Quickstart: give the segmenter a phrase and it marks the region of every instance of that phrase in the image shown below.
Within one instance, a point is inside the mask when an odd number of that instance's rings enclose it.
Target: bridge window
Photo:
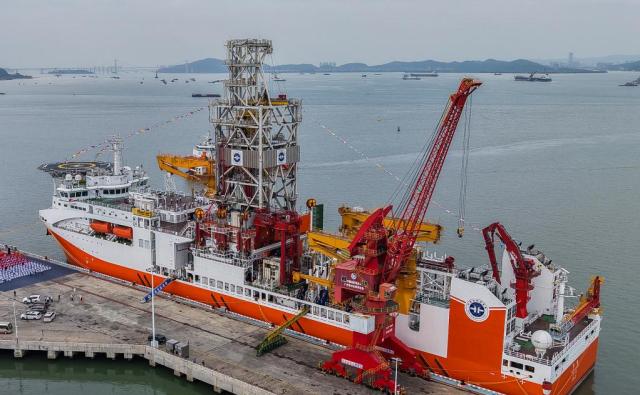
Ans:
[[[209,286],[212,288],[216,287],[215,286],[215,280],[212,278],[210,278],[209,281]]]
[[[208,278],[203,276],[202,279],[202,284],[206,286],[207,284],[208,286]]]
[[[511,367],[518,369],[523,369],[523,365],[524,364],[520,363],[514,361],[511,361],[510,364]]]
[[[535,372],[535,368],[533,366],[525,365],[525,370],[529,372],[533,373]]]
[[[503,366],[508,366],[508,361],[507,359],[503,359]]]
[[[221,281],[217,281],[217,288],[222,289],[223,287],[223,282]]]
[[[243,287],[239,286],[236,287],[237,294],[238,294],[242,295],[243,291]]]

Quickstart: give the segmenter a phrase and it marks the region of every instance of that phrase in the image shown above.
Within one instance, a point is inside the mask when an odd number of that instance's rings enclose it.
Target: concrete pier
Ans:
[[[257,357],[255,348],[268,332],[268,328],[254,325],[218,312],[207,306],[200,306],[162,298],[156,298],[156,333],[165,335],[168,339],[189,342],[190,354],[188,360],[167,352],[164,347],[154,348],[148,344],[147,337],[151,332],[150,303],[144,305],[140,301],[146,290],[123,285],[83,273],[73,272],[51,280],[26,285],[16,290],[16,312],[18,316],[27,309],[20,301],[25,295],[38,294],[51,296],[54,300],[51,310],[56,310],[57,316],[53,322],[45,324],[42,320],[26,321],[17,320],[18,334],[0,334],[0,349],[14,350],[14,357],[21,358],[27,353],[40,353],[51,359],[62,358],[107,358],[121,360],[123,364],[134,358],[145,358],[151,366],[163,366],[189,381],[197,380],[211,385],[215,392],[226,391],[237,394],[317,394],[352,395],[380,393],[323,372],[317,368],[319,362],[329,359],[332,349],[290,336],[287,344],[265,356]],[[460,389],[399,373],[398,382],[410,393],[458,394]],[[0,292],[0,321],[14,322],[13,307],[14,295],[12,291]]]

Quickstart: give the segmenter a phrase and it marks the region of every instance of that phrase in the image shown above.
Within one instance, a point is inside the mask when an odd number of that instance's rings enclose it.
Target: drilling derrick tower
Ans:
[[[301,118],[300,101],[281,95],[275,98],[270,97],[267,82],[263,73],[263,64],[266,57],[272,53],[271,40],[243,39],[227,41],[227,64],[229,71],[229,79],[225,81],[224,99],[211,103],[211,121],[213,125],[216,144],[217,170],[217,195],[220,202],[237,210],[259,209],[294,210],[297,197],[296,180],[297,164],[300,154],[297,140],[298,128]]]
[[[299,270],[302,251],[300,234],[308,229],[309,215],[299,215],[295,210],[297,195],[296,182],[297,164],[300,155],[297,137],[301,116],[299,100],[289,99],[284,93],[272,98],[262,69],[265,58],[272,53],[272,41],[255,39],[228,40],[226,64],[229,70],[229,77],[224,83],[224,97],[210,104],[210,119],[213,129],[215,157],[215,194],[210,210],[215,206],[215,216],[201,210],[196,230],[197,247],[210,249],[214,253],[229,256],[246,266],[247,277],[267,287],[276,288],[286,286],[292,282],[292,273]]]

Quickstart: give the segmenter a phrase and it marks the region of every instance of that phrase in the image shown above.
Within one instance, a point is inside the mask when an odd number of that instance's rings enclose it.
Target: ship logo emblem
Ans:
[[[233,157],[235,163],[236,162],[240,162],[241,157],[239,153],[235,153]]]
[[[278,160],[280,161],[284,161],[285,159],[285,154],[282,152],[281,151],[278,155]]]
[[[354,272],[352,272],[351,275],[351,279],[355,281],[357,278],[357,274]]]
[[[485,302],[479,299],[471,299],[466,302],[465,307],[465,311],[468,317],[473,321],[480,322],[484,321],[488,318],[489,314],[489,309]]]

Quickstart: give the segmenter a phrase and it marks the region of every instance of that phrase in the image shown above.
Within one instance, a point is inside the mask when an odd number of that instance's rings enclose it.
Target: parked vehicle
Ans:
[[[0,333],[4,334],[8,334],[13,333],[13,323],[9,322],[0,322]]]
[[[48,311],[50,312],[46,312],[43,317],[43,322],[51,322],[55,320],[56,316],[56,312],[54,311]]]
[[[34,303],[29,306],[31,311],[38,311],[42,313],[46,313],[48,308],[48,307],[46,304],[42,303]]]
[[[22,302],[26,304],[41,303],[48,304],[52,302],[53,300],[51,297],[42,295],[31,295],[24,298],[23,298]]]
[[[38,311],[28,311],[24,313],[19,317],[23,320],[40,320],[42,317],[42,313]]]
[[[163,344],[166,343],[167,339],[165,335],[160,334],[156,333],[155,338],[155,339],[159,344]],[[148,342],[151,342],[153,338],[152,334],[149,334],[148,337]]]

